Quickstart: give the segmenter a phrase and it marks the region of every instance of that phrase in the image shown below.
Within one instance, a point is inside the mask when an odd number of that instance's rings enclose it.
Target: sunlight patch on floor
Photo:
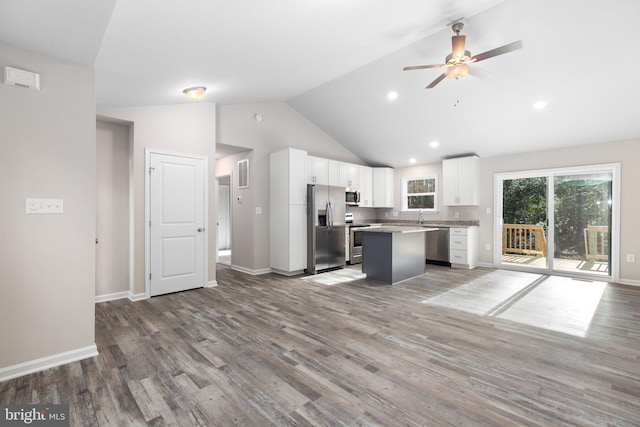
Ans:
[[[536,274],[503,270],[497,270],[486,275],[436,296],[423,301],[425,304],[451,308],[485,316],[507,300],[543,276]]]
[[[535,274],[502,270],[501,269],[423,301],[424,304],[454,309],[485,316],[493,316],[527,325],[581,337],[586,336],[593,317],[607,285],[605,282],[582,280],[556,276],[544,276]]]
[[[350,268],[344,268],[314,275],[306,276],[301,279],[303,280],[318,284],[330,286],[353,281],[366,278],[366,275],[359,270]]]
[[[520,323],[581,337],[585,336],[588,331],[591,322],[607,284],[606,282],[588,281],[579,280],[563,277],[551,276],[496,317],[514,321]]]

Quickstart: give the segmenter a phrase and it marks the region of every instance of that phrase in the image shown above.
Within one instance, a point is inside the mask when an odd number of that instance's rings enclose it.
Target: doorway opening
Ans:
[[[618,255],[619,165],[598,165],[587,167],[559,169],[502,174],[496,174],[496,210],[498,222],[496,229],[496,264],[504,268],[576,276],[582,276],[617,279],[619,262]]]
[[[225,175],[216,177],[217,191],[217,209],[218,213],[217,220],[217,262],[226,265],[231,265],[231,253],[232,249],[231,228],[231,205],[232,207],[231,199],[232,195],[231,188],[231,175]]]

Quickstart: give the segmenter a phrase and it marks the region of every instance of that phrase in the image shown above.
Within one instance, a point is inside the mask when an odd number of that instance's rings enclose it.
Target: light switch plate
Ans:
[[[26,205],[25,209],[27,214],[63,214],[63,199],[26,199]]]

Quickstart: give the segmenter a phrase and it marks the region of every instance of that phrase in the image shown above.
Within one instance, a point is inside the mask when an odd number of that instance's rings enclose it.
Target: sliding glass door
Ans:
[[[612,200],[612,185],[613,177],[611,172],[560,175],[555,177],[554,194],[554,224],[555,246],[553,264],[556,270],[570,272],[577,271],[607,276],[611,275],[611,252],[610,248]]]
[[[502,180],[502,255],[501,259],[504,264],[539,269],[548,269],[547,254],[548,194],[549,184],[549,178],[545,176],[533,176],[508,179]]]
[[[505,268],[551,272],[576,276],[613,276],[612,266],[616,263],[614,224],[616,205],[614,186],[619,171],[617,165],[600,166],[505,174],[496,174],[497,213],[500,222],[496,231],[496,242],[500,242],[496,256],[497,264]]]

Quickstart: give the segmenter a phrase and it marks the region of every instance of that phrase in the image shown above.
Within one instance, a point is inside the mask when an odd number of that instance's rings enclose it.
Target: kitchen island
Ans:
[[[363,230],[363,258],[362,271],[366,274],[368,279],[388,284],[393,284],[423,274],[425,266],[425,232],[439,230],[437,228],[418,226],[382,226],[384,227],[372,228]]]

